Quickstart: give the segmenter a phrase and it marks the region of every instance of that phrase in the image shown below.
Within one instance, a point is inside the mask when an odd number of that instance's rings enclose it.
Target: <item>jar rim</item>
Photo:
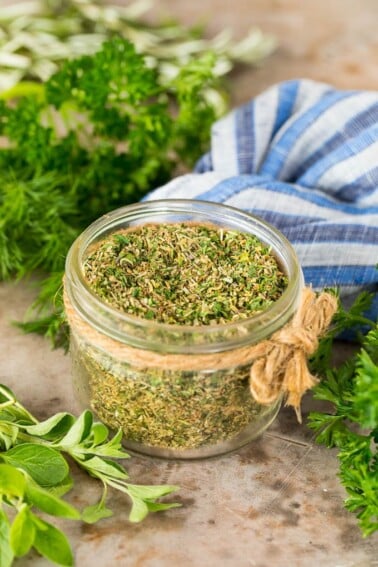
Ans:
[[[250,213],[231,206],[204,200],[180,199],[160,199],[148,200],[116,209],[100,217],[86,228],[73,243],[66,258],[66,281],[65,285],[70,301],[83,319],[99,331],[117,340],[137,347],[155,350],[151,344],[151,340],[144,341],[142,336],[129,336],[125,329],[138,329],[138,335],[143,335],[143,330],[150,336],[156,335],[167,338],[171,335],[175,338],[169,348],[163,349],[169,352],[191,352],[201,344],[191,344],[188,350],[178,345],[178,335],[182,338],[195,334],[203,337],[202,343],[206,343],[206,351],[219,350],[220,342],[223,350],[251,344],[251,337],[255,343],[281,327],[283,318],[289,320],[303,283],[303,277],[297,256],[291,244],[283,234],[269,223]],[[264,242],[269,244],[283,265],[288,277],[288,285],[277,300],[265,310],[250,317],[229,322],[205,325],[182,325],[160,322],[140,317],[118,310],[106,303],[95,293],[86,280],[83,269],[83,259],[88,248],[92,243],[121,228],[125,220],[137,226],[153,222],[157,223],[157,218],[163,218],[172,214],[181,215],[191,214],[206,217],[208,223],[223,225],[222,220],[235,225],[234,229],[254,234]],[[233,330],[238,337],[227,341],[226,335],[234,335]],[[217,335],[224,335],[223,339],[217,340]],[[147,222],[138,222],[148,217]],[[198,347],[198,352],[204,350]]]

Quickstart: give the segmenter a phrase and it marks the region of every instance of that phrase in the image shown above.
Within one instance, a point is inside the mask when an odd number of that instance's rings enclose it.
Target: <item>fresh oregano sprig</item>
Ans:
[[[168,509],[180,505],[176,503],[162,503],[157,500],[177,490],[178,486],[166,485],[135,485],[128,482],[128,473],[118,460],[130,457],[121,446],[121,431],[110,437],[106,426],[94,420],[91,412],[86,410],[77,418],[67,412],[60,412],[40,423],[17,399],[11,390],[0,384],[0,567],[9,567],[15,558],[25,555],[32,548],[55,563],[68,566],[73,565],[73,557],[69,542],[63,532],[39,516],[40,511],[50,515],[93,523],[102,518],[111,516],[112,512],[106,505],[107,492],[109,487],[119,490],[128,496],[131,502],[129,517],[130,522],[140,522],[149,513]],[[100,480],[104,486],[100,501],[80,511],[61,498],[72,488],[73,483],[68,464],[64,455],[68,455],[91,476]],[[11,508],[15,509],[16,515],[11,523],[9,512]]]

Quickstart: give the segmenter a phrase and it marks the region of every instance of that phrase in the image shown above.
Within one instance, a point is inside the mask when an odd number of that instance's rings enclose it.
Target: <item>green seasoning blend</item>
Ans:
[[[255,337],[265,338],[267,332],[276,330],[280,312],[273,317],[275,329],[268,314],[275,311],[289,287],[290,271],[285,264],[285,258],[279,257],[266,234],[259,234],[218,223],[215,212],[229,208],[213,204],[206,215],[185,214],[185,202],[178,202],[181,208],[180,223],[173,219],[148,218],[128,223],[119,211],[115,212],[120,222],[109,225],[109,217],[103,217],[104,231],[96,229],[75,256],[75,244],[67,262],[66,289],[72,335],[71,346],[75,387],[80,399],[94,410],[102,421],[114,429],[121,428],[128,448],[161,456],[191,458],[221,453],[241,445],[260,433],[274,418],[280,404],[262,406],[253,399],[249,387],[250,362],[238,364],[237,349],[249,344],[251,325],[256,327]],[[286,304],[285,323],[293,308],[298,293],[292,293],[291,303]],[[153,210],[157,205],[152,202],[134,206]],[[79,272],[76,283],[73,271],[77,259]],[[197,203],[197,207],[202,210],[211,204]],[[79,280],[83,288],[80,298],[77,289]],[[131,207],[122,210],[126,216]]]
[[[216,227],[193,224],[171,224],[167,225],[147,225],[131,230],[110,235],[101,242],[85,261],[84,270],[88,283],[95,293],[112,307],[136,316],[165,323],[184,325],[201,325],[218,324],[249,317],[265,309],[280,297],[287,284],[287,279],[280,269],[270,249],[254,236]]]

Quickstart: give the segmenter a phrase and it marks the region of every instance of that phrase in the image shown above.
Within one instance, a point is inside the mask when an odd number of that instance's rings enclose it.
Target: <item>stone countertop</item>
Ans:
[[[150,484],[177,484],[181,487],[176,499],[183,507],[150,516],[140,524],[132,524],[127,520],[129,507],[127,498],[112,492],[108,502],[115,515],[92,526],[78,522],[55,521],[66,531],[74,549],[77,567],[113,566],[136,567],[298,567],[305,563],[307,567],[378,567],[377,549],[378,537],[362,539],[354,517],[343,508],[344,491],[337,477],[338,464],[335,452],[315,445],[312,432],[304,425],[298,425],[292,410],[283,408],[274,423],[260,439],[231,454],[202,461],[167,461],[134,455],[126,464],[132,482]],[[22,318],[33,297],[33,291],[23,284],[4,284],[0,285],[0,378],[40,420],[58,411],[69,411],[78,415],[79,409],[72,395],[69,358],[60,351],[52,351],[48,342],[38,336],[25,336],[8,323]],[[80,508],[96,502],[101,492],[98,483],[76,468],[74,474],[75,486],[68,498]],[[35,555],[15,561],[17,567],[46,567],[51,563]],[[307,395],[303,405],[304,423],[308,411],[315,408],[315,402]],[[344,356],[345,350],[341,349],[339,355]]]
[[[345,493],[337,477],[338,464],[335,452],[315,445],[311,431],[305,425],[299,426],[291,410],[282,409],[276,421],[260,439],[233,453],[219,458],[192,462],[166,461],[134,456],[126,463],[132,482],[152,484],[168,483],[181,485],[177,499],[183,507],[150,516],[141,524],[133,525],[128,522],[128,500],[112,492],[108,501],[115,515],[94,525],[59,521],[73,544],[77,567],[112,566],[133,567],[275,567],[297,566],[318,567],[378,567],[378,536],[362,539],[354,517],[343,509]],[[232,98],[235,105],[244,102],[275,82],[296,77],[306,77],[328,82],[340,87],[377,89],[378,38],[377,34],[378,6],[376,0],[249,0],[210,0],[206,2],[181,0],[158,0],[154,15],[169,15],[189,24],[209,20],[208,33],[214,33],[229,25],[239,38],[253,24],[277,36],[280,46],[259,69],[244,69],[234,74],[231,81]],[[42,419],[58,411],[79,411],[72,395],[69,359],[60,351],[52,351],[48,343],[39,337],[24,335],[9,322],[22,319],[35,294],[30,284],[4,284],[0,284],[0,380],[10,386],[28,409]],[[76,469],[72,502],[81,507],[96,501],[100,491],[97,483]],[[17,567],[43,567],[51,564],[35,554],[16,561]],[[304,404],[304,417],[316,404],[308,395]],[[340,357],[345,356],[345,348],[340,347]]]
[[[378,2],[374,0],[209,0],[159,0],[155,3],[154,16],[175,18],[190,25],[205,22],[208,35],[213,35],[226,27],[232,30],[234,37],[239,39],[255,26],[276,37],[278,44],[276,51],[257,69],[245,69],[234,74],[230,83],[233,103],[241,104],[273,84],[285,80],[296,78],[308,78],[329,83],[339,88],[348,89],[378,89],[378,35],[377,31],[378,19]],[[127,0],[116,0],[121,3]]]

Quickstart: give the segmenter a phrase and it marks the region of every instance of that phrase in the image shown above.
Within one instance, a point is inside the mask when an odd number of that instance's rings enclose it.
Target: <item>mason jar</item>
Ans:
[[[70,329],[70,351],[74,391],[82,407],[91,409],[103,423],[113,430],[122,429],[124,447],[136,452],[158,457],[186,459],[209,457],[235,450],[259,436],[272,423],[280,408],[281,398],[264,405],[257,402],[251,393],[249,379],[253,357],[247,356],[251,346],[259,344],[285,325],[296,311],[303,286],[303,275],[293,248],[280,232],[255,216],[229,206],[196,200],[161,200],[140,203],[118,209],[101,217],[87,228],[73,243],[66,260],[65,285],[65,307]],[[112,233],[146,224],[187,222],[210,225],[252,234],[269,246],[280,267],[287,276],[288,284],[279,298],[264,311],[248,318],[226,323],[194,326],[162,323],[134,316],[113,308],[93,292],[86,281],[83,268],[85,260],[97,243]]]

